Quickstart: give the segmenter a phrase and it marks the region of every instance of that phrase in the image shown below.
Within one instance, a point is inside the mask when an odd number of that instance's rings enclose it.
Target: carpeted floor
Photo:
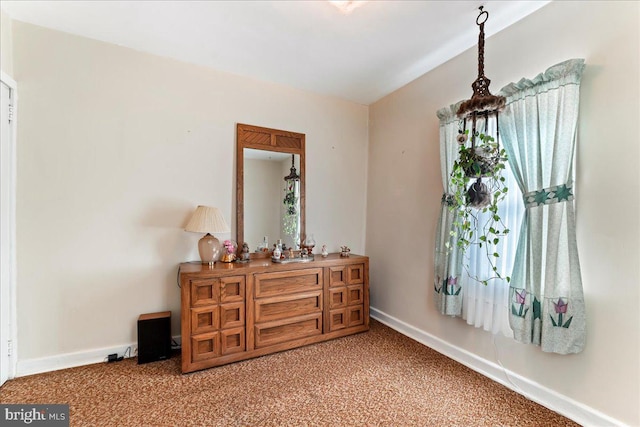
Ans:
[[[97,364],[20,378],[8,382],[0,388],[0,403],[66,403],[70,405],[70,426],[577,426],[577,424],[537,404],[373,320],[369,332],[186,375],[180,373],[180,356],[165,361],[139,365],[132,359],[110,364]]]

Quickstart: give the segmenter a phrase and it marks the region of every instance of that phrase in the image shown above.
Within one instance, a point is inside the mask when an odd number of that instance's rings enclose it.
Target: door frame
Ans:
[[[0,343],[1,348],[8,350],[8,363],[1,366],[0,381],[15,378],[17,371],[17,327],[16,280],[17,276],[16,237],[16,196],[17,158],[16,154],[17,112],[17,83],[8,75],[0,69],[0,82],[9,87],[12,110],[10,128],[8,141],[2,141],[2,144],[7,144],[8,161],[0,166],[1,180],[6,180],[8,184],[7,189],[7,194],[1,194],[2,202],[7,204],[8,235],[6,237],[9,256],[0,259],[0,269],[9,272],[0,279],[0,292],[4,295],[9,295],[8,300],[3,298],[1,311],[8,310],[9,325],[1,325],[9,343]]]

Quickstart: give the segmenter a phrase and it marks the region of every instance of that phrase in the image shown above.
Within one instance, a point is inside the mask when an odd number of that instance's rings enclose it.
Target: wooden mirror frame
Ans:
[[[244,148],[295,154],[299,155],[300,194],[299,198],[300,204],[300,245],[305,241],[305,185],[306,181],[305,168],[305,134],[237,123],[236,137],[237,144],[236,157],[237,172],[236,181],[236,240],[240,249],[244,241]],[[256,253],[251,251],[251,256],[255,257]]]

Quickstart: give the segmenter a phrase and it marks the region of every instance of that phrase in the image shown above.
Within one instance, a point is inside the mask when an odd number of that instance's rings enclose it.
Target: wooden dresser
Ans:
[[[180,265],[182,357],[182,373],[191,372],[365,331],[369,329],[369,258],[353,254],[344,259],[337,254],[330,254],[326,259],[316,255],[314,261],[283,264],[273,263],[268,259],[259,259],[246,263],[216,263],[214,267],[197,263],[184,263]]]

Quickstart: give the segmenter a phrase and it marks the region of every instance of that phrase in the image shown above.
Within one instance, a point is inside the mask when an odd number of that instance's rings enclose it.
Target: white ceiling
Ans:
[[[10,1],[2,0],[0,7],[14,19],[162,56],[314,92],[335,96],[367,105],[394,91],[442,63],[477,44],[478,28],[475,22],[479,5],[484,5],[490,16],[485,29],[487,36],[496,33],[545,5],[549,1],[370,1],[345,15],[327,1]],[[477,76],[469,75],[470,81]]]

